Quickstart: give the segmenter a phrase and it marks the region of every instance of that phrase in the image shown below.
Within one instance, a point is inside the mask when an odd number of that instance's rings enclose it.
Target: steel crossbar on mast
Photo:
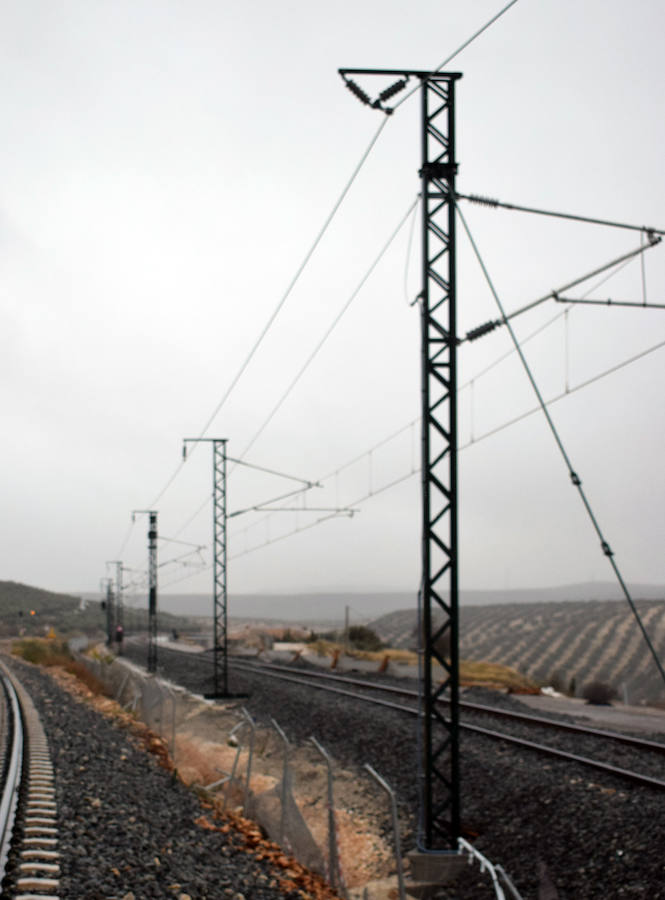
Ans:
[[[363,103],[388,115],[393,111],[385,103],[412,78],[420,80],[421,118],[422,286],[419,297],[421,313],[422,526],[422,572],[420,626],[422,644],[421,691],[421,737],[420,772],[421,805],[420,844],[424,852],[457,851],[460,828],[459,677],[457,437],[455,182],[457,167],[455,156],[455,85],[462,73],[407,70],[339,69],[346,86]],[[372,98],[351,76],[399,76],[400,80]],[[449,701],[448,714],[444,715],[438,702],[444,694]]]

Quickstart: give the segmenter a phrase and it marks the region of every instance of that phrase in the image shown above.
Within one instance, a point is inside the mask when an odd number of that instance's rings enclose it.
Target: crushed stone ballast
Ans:
[[[18,678],[0,662],[0,670],[16,697],[23,734],[20,779],[17,785],[17,801],[1,896],[18,900],[58,900],[59,894],[60,859],[58,849],[57,809],[54,772],[47,738],[41,721],[30,696]]]

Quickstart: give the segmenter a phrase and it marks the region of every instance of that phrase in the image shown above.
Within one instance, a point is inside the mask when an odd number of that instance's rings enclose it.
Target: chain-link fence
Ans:
[[[162,739],[178,772],[184,782],[215,800],[216,805],[244,815],[259,823],[269,838],[279,844],[309,869],[326,877],[339,888],[342,884],[336,850],[330,855],[330,835],[314,835],[297,799],[298,764],[294,765],[293,754],[302,752],[292,747],[276,721],[269,727],[258,727],[249,714],[237,701],[225,703],[207,701],[138,668],[127,660],[104,653],[86,655],[76,652],[76,656],[102,683],[111,697]]]

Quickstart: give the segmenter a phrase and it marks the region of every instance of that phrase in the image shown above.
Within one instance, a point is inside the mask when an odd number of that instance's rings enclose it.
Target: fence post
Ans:
[[[286,810],[288,767],[288,762],[290,745],[284,732],[272,716],[271,721],[275,729],[282,740],[284,745],[282,788],[281,805],[280,834],[280,845],[284,840],[284,835],[286,819]]]
[[[338,886],[339,863],[334,810],[332,760],[330,756],[323,746],[318,742],[314,736],[311,736],[310,740],[326,761],[327,771],[328,826],[329,881],[332,888],[336,890]]]
[[[383,790],[387,792],[390,798],[395,847],[399,894],[400,900],[406,900],[403,872],[401,850],[401,846],[395,793],[385,780],[376,772],[370,764],[365,764],[364,767],[377,782]]]
[[[172,702],[171,736],[171,755],[174,767],[176,766],[176,717],[177,699],[174,690],[168,686],[165,686],[168,694]]]
[[[243,705],[242,712],[250,729],[250,736],[248,757],[245,781],[245,790],[243,808],[243,813],[247,815],[248,810],[250,787],[250,783],[256,727],[252,717]]]

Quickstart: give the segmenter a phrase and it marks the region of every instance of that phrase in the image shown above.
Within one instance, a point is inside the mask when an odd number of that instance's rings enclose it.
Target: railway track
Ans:
[[[4,665],[0,663],[0,676],[2,704],[2,772],[0,808],[0,880],[3,898],[14,900],[57,900],[59,885],[59,862],[54,777],[47,740],[41,723],[31,699],[20,683]]]
[[[589,769],[657,790],[665,790],[665,780],[662,776],[665,744],[639,737],[493,706],[464,701],[460,703],[462,716],[461,729],[515,746],[542,756],[553,757],[579,764]],[[278,664],[260,663],[234,657],[229,660],[232,669],[261,677],[270,677],[391,709],[405,715],[414,716],[418,715],[418,693],[412,688],[363,680],[327,672],[314,672]],[[588,747],[590,743],[594,744],[593,757],[557,746],[557,734],[574,735]],[[209,656],[188,654],[172,649],[160,648],[160,653],[184,655],[199,660],[199,665],[211,666],[213,661]],[[630,768],[601,758],[609,752],[616,756],[618,746],[623,751],[621,755],[628,758]],[[514,730],[500,730],[487,726],[485,720],[497,718]],[[514,733],[516,728],[522,732],[526,729],[536,731],[536,738]],[[643,771],[632,769],[633,760],[638,754]],[[540,736],[544,732],[550,732],[554,740],[545,744]],[[405,702],[395,702],[398,697]]]

